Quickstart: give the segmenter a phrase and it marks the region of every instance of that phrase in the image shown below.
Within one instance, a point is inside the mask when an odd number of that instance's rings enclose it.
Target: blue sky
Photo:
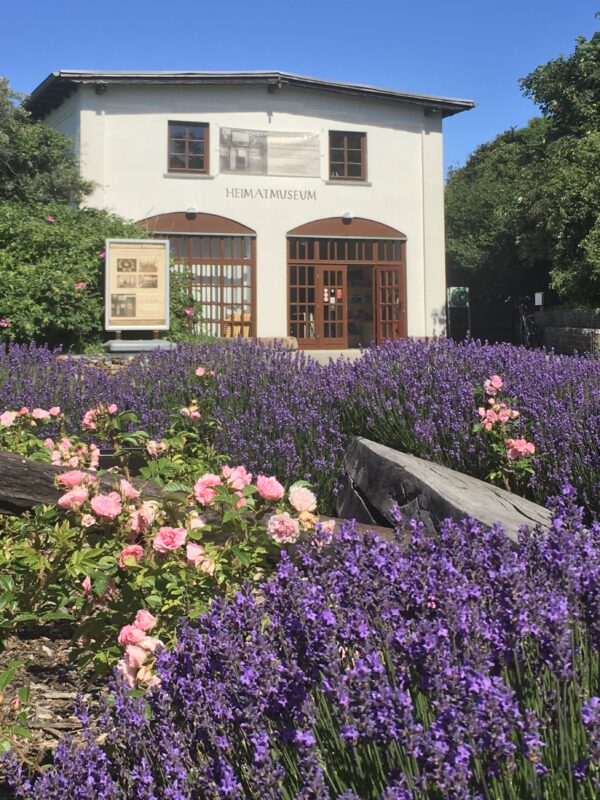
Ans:
[[[299,2],[265,0],[216,2],[181,0],[53,0],[4,0],[0,5],[3,34],[0,50],[0,75],[6,75],[16,91],[31,92],[50,72],[60,69],[201,70],[272,69],[409,91],[474,99],[478,108],[445,121],[445,166],[461,166],[476,147],[509,127],[522,125],[538,112],[520,93],[517,81],[543,62],[573,51],[578,34],[589,38],[600,26],[594,15],[600,4],[591,0],[417,0],[303,0]]]

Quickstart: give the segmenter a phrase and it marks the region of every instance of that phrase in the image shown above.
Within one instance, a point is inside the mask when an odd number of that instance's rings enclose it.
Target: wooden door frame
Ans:
[[[407,299],[406,272],[403,260],[400,264],[380,263],[373,265],[372,270],[372,287],[374,330],[374,340],[378,344],[387,339],[379,336],[381,320],[380,318],[381,304],[379,301],[379,291],[381,287],[378,283],[378,276],[383,272],[395,272],[399,274],[399,287],[401,302],[401,317],[399,321],[399,335],[392,338],[407,338]]]

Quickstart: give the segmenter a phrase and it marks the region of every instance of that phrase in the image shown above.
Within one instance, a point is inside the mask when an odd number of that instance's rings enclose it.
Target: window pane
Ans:
[[[330,148],[344,148],[344,134],[336,132],[330,132]]]
[[[347,145],[349,149],[361,149],[361,143],[363,138],[363,134],[357,133],[347,133]]]
[[[362,163],[362,151],[358,150],[348,150],[348,163]]]
[[[190,154],[195,154],[204,155],[204,142],[202,141],[191,140],[188,144],[188,150]],[[176,152],[181,152],[180,150]]]
[[[343,164],[344,158],[344,149],[331,149],[330,154],[330,158],[331,162],[342,162]]]
[[[171,137],[176,138],[185,138],[186,134],[186,127],[181,125],[177,125],[169,124],[169,133]]]
[[[190,156],[188,160],[188,168],[195,170],[200,170],[204,169],[204,156]]]
[[[185,161],[183,157],[175,156],[171,156],[169,160],[169,167],[172,169],[185,169]]]
[[[204,140],[205,136],[206,128],[204,127],[189,127],[188,132],[189,130],[189,140]]]
[[[362,166],[359,164],[348,164],[348,177],[362,177]]]
[[[170,151],[172,154],[185,153],[185,141],[181,140],[173,139],[170,143]]]

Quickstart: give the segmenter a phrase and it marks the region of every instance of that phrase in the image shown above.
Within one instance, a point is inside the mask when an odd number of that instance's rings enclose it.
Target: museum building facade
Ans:
[[[443,191],[442,119],[473,107],[473,101],[412,94],[274,72],[174,72],[148,73],[61,71],[50,75],[31,95],[27,105],[33,116],[72,138],[83,176],[96,187],[86,203],[140,222],[153,235],[170,240],[172,260],[189,275],[190,293],[201,304],[204,330],[218,336],[296,337],[301,348],[346,348],[394,337],[442,335],[445,327],[445,285]]]

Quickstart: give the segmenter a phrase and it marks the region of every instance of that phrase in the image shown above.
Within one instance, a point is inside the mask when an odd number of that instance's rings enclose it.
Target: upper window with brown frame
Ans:
[[[366,144],[367,138],[366,133],[359,132],[329,131],[329,178],[333,181],[366,181]]]
[[[170,122],[168,124],[168,172],[208,173],[209,169],[208,147],[209,133],[208,123]]]

